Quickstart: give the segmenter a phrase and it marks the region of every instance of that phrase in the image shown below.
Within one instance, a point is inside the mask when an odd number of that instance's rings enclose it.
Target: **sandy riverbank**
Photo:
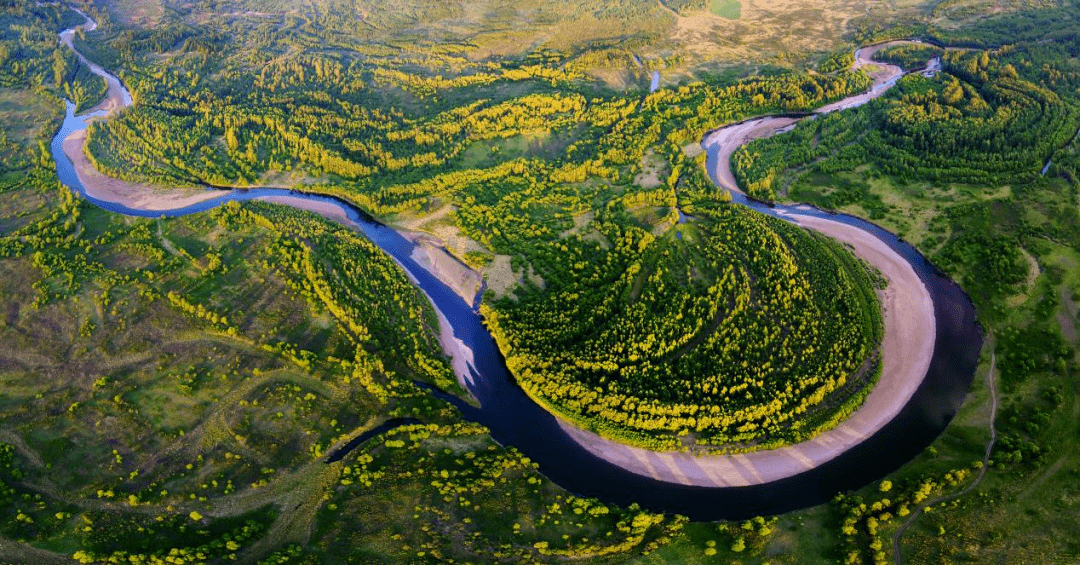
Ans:
[[[460,385],[468,391],[474,384],[473,370],[469,367],[475,364],[472,350],[460,339],[455,337],[453,328],[441,310],[435,308],[439,325],[438,339],[442,350],[450,359],[451,365]],[[329,201],[317,201],[291,196],[263,196],[255,200],[285,205],[295,208],[310,211],[347,226],[360,229],[359,225],[352,221],[341,206]],[[448,264],[445,260],[433,261],[431,265],[421,263],[417,256],[422,253],[420,243],[425,237],[430,238],[427,234],[412,232],[398,232],[418,246],[411,257],[449,286],[451,285],[445,278],[457,272],[451,268],[450,272],[437,272],[435,265],[442,267]],[[474,304],[475,296],[481,286],[478,282],[469,296],[468,292],[458,292],[457,288],[451,287],[470,305]],[[422,288],[407,268],[403,270],[417,288]],[[469,271],[478,279],[482,281],[476,271]]]
[[[460,385],[468,390],[473,384],[473,372],[470,368],[474,363],[472,350],[460,339],[454,336],[453,329],[443,312],[436,307],[439,325],[439,342],[443,351],[450,359],[452,367]],[[313,212],[329,219],[357,229],[361,227],[349,218],[341,206],[329,201],[317,201],[291,196],[267,196],[256,198],[256,200],[280,204]],[[416,243],[427,235],[413,232],[401,232],[404,237]],[[473,304],[479,284],[470,295],[458,293],[469,305]],[[420,288],[419,284],[412,276],[408,269],[403,269],[413,284]],[[449,273],[432,272],[446,284],[444,277]],[[417,260],[416,256],[420,249],[419,245],[412,259]],[[438,261],[439,266],[446,265],[446,261]],[[432,270],[432,266],[424,265],[425,269]],[[474,273],[478,279],[479,274]]]
[[[417,244],[410,257],[428,271],[432,273],[470,306],[476,304],[476,298],[483,286],[483,278],[480,273],[468,267],[446,249],[441,241],[427,234],[420,235],[403,233],[404,236]]]
[[[105,98],[97,105],[88,112],[92,113],[103,111],[108,115],[118,110],[132,105],[133,101],[131,94],[116,77],[90,61],[74,47],[74,41],[75,30],[66,30],[60,34],[62,44],[71,49],[84,65],[88,67],[92,73],[103,78],[107,84],[107,93]],[[82,28],[85,33],[97,29],[97,24],[82,11],[72,8],[86,19],[86,23],[77,27]]]
[[[186,189],[164,189],[142,184],[127,182],[104,175],[95,168],[84,153],[87,131],[79,130],[68,136],[63,143],[63,152],[72,162],[80,182],[91,197],[135,209],[151,211],[164,211],[177,209],[221,196],[221,192],[194,188]]]
[[[790,215],[791,221],[853,246],[856,254],[880,270],[889,283],[882,297],[885,326],[885,333],[882,349],[882,375],[860,409],[838,426],[806,442],[773,450],[734,455],[698,457],[689,453],[659,452],[627,446],[579,429],[566,422],[559,423],[579,443],[596,455],[632,472],[665,481],[697,486],[726,487],[760,484],[790,477],[823,464],[850,449],[882,428],[898,414],[912,396],[926,375],[934,349],[936,327],[933,302],[927,289],[909,263],[875,236],[858,228],[827,219]]]
[[[313,212],[323,217],[353,228],[359,228],[359,226],[349,218],[345,211],[341,206],[330,201],[318,201],[306,199],[301,197],[283,195],[281,196],[260,196],[253,200],[285,205],[295,208]]]
[[[716,151],[716,176],[719,180],[722,188],[742,194],[730,165],[732,154],[740,147],[754,140],[771,136],[778,130],[792,125],[798,122],[802,118],[769,116],[755,119],[719,129],[707,136],[703,144],[707,151]]]

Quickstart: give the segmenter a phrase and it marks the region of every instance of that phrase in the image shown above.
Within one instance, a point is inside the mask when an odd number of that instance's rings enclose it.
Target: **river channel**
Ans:
[[[174,217],[203,212],[228,202],[267,198],[308,209],[333,210],[332,216],[357,229],[396,260],[412,281],[429,299],[444,321],[443,328],[459,346],[455,366],[480,407],[449,397],[465,418],[487,426],[498,443],[516,448],[536,462],[544,476],[573,493],[623,505],[635,502],[650,509],[681,514],[697,520],[736,519],[787,512],[827,502],[839,492],[855,490],[892,472],[916,456],[944,430],[962,404],[972,380],[984,338],[972,305],[966,294],[907,243],[874,224],[853,217],[832,214],[806,206],[773,206],[752,201],[736,193],[735,201],[760,212],[789,220],[796,216],[824,218],[845,223],[875,236],[910,263],[932,298],[936,332],[927,374],[899,413],[875,433],[835,457],[799,474],[761,484],[722,488],[685,485],[660,480],[630,471],[593,454],[572,437],[556,418],[536,404],[515,384],[493,339],[484,326],[476,304],[469,304],[413,258],[416,244],[341,199],[283,189],[228,190],[200,202],[169,210],[137,209],[89,195],[63,148],[65,139],[109,113],[105,110],[78,116],[69,102],[66,117],[51,146],[60,181],[98,207],[125,215],[147,217]],[[122,91],[122,106],[131,104],[131,98],[117,78],[92,64],[91,69]],[[715,173],[719,152],[709,150],[709,170],[720,187],[724,185]],[[837,109],[852,107],[841,101],[833,105]]]

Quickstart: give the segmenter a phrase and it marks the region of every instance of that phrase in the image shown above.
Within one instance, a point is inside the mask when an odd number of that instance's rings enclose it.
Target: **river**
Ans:
[[[51,146],[60,181],[94,204],[116,213],[146,217],[175,217],[205,211],[229,201],[266,198],[318,212],[360,230],[400,265],[410,279],[430,300],[439,315],[443,332],[441,340],[462,380],[480,405],[480,409],[448,395],[439,396],[453,403],[465,418],[487,426],[498,443],[516,448],[536,462],[544,476],[573,493],[623,505],[635,502],[653,510],[679,513],[698,520],[735,519],[786,512],[827,502],[838,492],[853,490],[887,475],[917,455],[940,434],[962,404],[973,377],[983,339],[972,304],[959,287],[936,270],[914,248],[879,227],[856,218],[826,213],[806,206],[774,207],[750,201],[736,193],[736,202],[794,222],[798,216],[838,221],[876,237],[910,264],[932,298],[935,322],[933,353],[925,375],[898,413],[873,434],[808,470],[761,484],[718,488],[673,483],[634,472],[594,454],[565,429],[558,420],[531,400],[514,382],[495,343],[484,326],[476,304],[469,304],[413,258],[416,244],[340,199],[282,189],[223,190],[197,202],[168,209],[147,209],[89,195],[64,149],[64,139],[85,129],[92,119],[101,119],[113,111],[107,104],[98,111],[77,117],[69,102],[65,119]],[[92,71],[106,78],[122,106],[131,104],[131,96],[117,78],[87,61]],[[719,151],[709,150],[710,174],[722,186],[715,174]],[[72,29],[61,35],[69,46]]]

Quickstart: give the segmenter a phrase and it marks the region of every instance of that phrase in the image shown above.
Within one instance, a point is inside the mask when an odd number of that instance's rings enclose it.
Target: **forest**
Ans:
[[[607,214],[627,214],[624,210],[606,211],[599,229],[611,248],[576,237],[561,244],[562,256],[574,275],[566,278],[546,277],[546,289],[485,305],[486,320],[520,385],[531,396],[569,420],[604,434],[652,448],[680,448],[683,436],[692,435],[698,444],[748,448],[772,447],[809,438],[843,418],[859,405],[875,373],[873,354],[882,338],[881,315],[873,276],[844,247],[774,219],[724,203],[695,207],[695,219],[658,238],[639,228],[623,228]]]
[[[755,197],[770,200],[789,194],[799,201],[797,175],[829,174],[869,162],[883,174],[905,178],[918,177],[933,181],[991,185],[1012,184],[1038,177],[1043,164],[1059,149],[1069,143],[1076,134],[1080,119],[1074,104],[1076,74],[1047,67],[1035,68],[1032,62],[1012,50],[1003,48],[999,53],[952,50],[943,56],[944,73],[931,79],[915,73],[904,78],[890,97],[849,113],[839,113],[801,124],[792,134],[753,143],[738,150],[732,160],[738,181]],[[839,187],[825,205],[834,208],[858,199],[858,189]],[[1038,77],[1033,80],[1020,76],[1018,68]]]

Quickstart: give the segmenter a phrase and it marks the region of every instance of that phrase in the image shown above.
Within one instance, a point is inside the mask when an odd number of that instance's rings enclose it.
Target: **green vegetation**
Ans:
[[[360,456],[344,468],[329,500],[317,517],[316,544],[331,548],[325,554],[326,562],[367,561],[391,558],[403,562],[426,558],[436,561],[483,559],[513,562],[570,558],[575,560],[639,552],[649,553],[668,543],[685,525],[685,519],[641,511],[638,507],[619,508],[567,494],[537,475],[534,463],[514,451],[497,448],[480,425],[460,424],[453,426],[424,425],[401,428],[388,435],[384,445]],[[399,521],[403,515],[417,526],[409,527]]]
[[[741,12],[741,2],[738,0],[711,0],[709,11],[715,15],[730,19],[739,19]]]
[[[846,48],[830,54],[819,63],[817,70],[823,73],[833,73],[845,71],[851,68],[855,61],[855,54],[850,48]]]
[[[498,445],[417,382],[462,394],[435,342],[433,312],[393,263],[357,234],[313,215],[255,202],[176,220],[124,219],[85,204],[58,185],[45,149],[68,97],[86,109],[105,92],[54,35],[81,20],[60,6],[13,2],[0,7],[0,468],[0,562],[256,563],[422,562],[873,563],[891,560],[891,536],[911,511],[972,484],[986,442],[992,352],[1000,391],[999,438],[977,490],[921,516],[901,540],[905,562],[1072,562],[1078,559],[1077,334],[1080,275],[1080,165],[1076,5],[978,21],[960,28],[929,26],[1042,3],[956,1],[942,3],[914,26],[863,32],[899,36],[915,31],[978,50],[949,52],[938,78],[909,77],[885,100],[811,122],[736,155],[740,179],[760,196],[808,201],[873,218],[913,242],[968,290],[993,337],[968,403],[934,446],[883,482],[807,511],[737,523],[706,524],[576,497],[549,483],[522,454]],[[651,94],[613,91],[595,81],[610,71],[643,85],[652,69],[685,70],[695,63],[665,47],[669,12],[656,2],[545,3],[526,26],[487,3],[185,2],[127,0],[89,7],[103,26],[76,43],[131,85],[139,104],[92,132],[92,155],[110,175],[180,184],[310,183],[313,190],[340,195],[389,220],[442,230],[470,264],[509,281],[485,301],[524,385],[554,384],[568,366],[544,367],[550,353],[629,368],[636,378],[602,383],[632,399],[637,424],[640,401],[715,404],[724,387],[755,386],[754,394],[723,398],[749,419],[700,429],[702,409],[641,442],[654,444],[792,442],[856,406],[872,371],[878,323],[871,275],[838,245],[726,204],[682,148],[713,127],[756,114],[806,110],[866,88],[867,77],[846,72],[851,53],[835,51],[810,75],[775,67],[760,73],[727,72]],[[764,348],[795,327],[785,338],[815,345],[789,393],[766,376],[791,360]],[[824,398],[795,425],[763,415],[766,394],[788,401],[803,383]],[[396,416],[422,421],[376,436],[333,465],[323,462],[334,448]],[[882,54],[909,67],[930,52],[899,50]],[[598,382],[605,368],[581,367],[580,383]],[[688,15],[706,4],[669,2],[666,6]],[[674,388],[658,386],[669,373],[691,375]]]
[[[99,169],[119,178],[186,184],[249,185],[273,173],[291,172],[316,182],[308,189],[342,194],[381,214],[416,210],[429,199],[478,177],[512,183],[515,169],[527,168],[555,183],[580,183],[591,176],[612,182],[624,177],[619,172],[639,165],[646,150],[657,145],[673,155],[718,122],[766,112],[804,110],[861,90],[869,83],[863,75],[846,72],[828,76],[789,75],[748,79],[733,85],[696,83],[676,90],[660,90],[641,102],[637,96],[613,95],[598,97],[575,83],[582,75],[544,61],[503,63],[495,72],[437,79],[412,74],[372,75],[359,60],[350,62],[318,56],[268,65],[253,72],[187,58],[189,69],[157,65],[155,53],[150,68],[123,77],[140,103],[114,120],[95,125],[90,134],[89,154]],[[521,152],[509,150],[518,139],[552,137],[562,140],[543,152],[553,157],[542,162],[520,157]],[[385,96],[388,88],[411,99],[403,108]],[[474,164],[489,165],[481,170],[464,166]],[[409,106],[423,104],[421,112]]]
[[[931,45],[916,45],[911,44],[893,46],[882,50],[875,54],[874,59],[880,61],[896,65],[907,71],[924,68],[930,60],[936,57],[941,57],[945,51],[938,47]]]
[[[656,238],[642,229],[621,229],[607,218],[619,210],[606,211],[597,231],[611,243],[608,251],[598,243],[575,239],[562,244],[575,276],[548,280],[545,290],[492,304],[487,321],[523,390],[550,409],[597,432],[651,447],[678,447],[681,436],[692,434],[699,444],[769,447],[805,439],[838,422],[859,404],[875,371],[870,355],[881,340],[881,317],[872,282],[864,267],[841,246],[788,224],[738,207],[723,204],[694,208],[696,220]]]

